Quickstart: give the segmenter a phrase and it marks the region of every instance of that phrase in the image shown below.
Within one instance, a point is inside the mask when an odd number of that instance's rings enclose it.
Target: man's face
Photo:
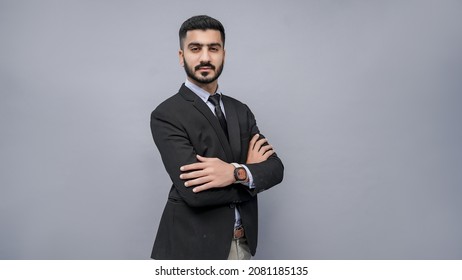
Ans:
[[[208,84],[217,80],[223,69],[225,53],[220,31],[208,29],[207,30],[194,30],[188,31],[184,40],[183,41],[183,49],[179,51],[180,64],[184,67],[187,75],[192,81],[201,84]]]

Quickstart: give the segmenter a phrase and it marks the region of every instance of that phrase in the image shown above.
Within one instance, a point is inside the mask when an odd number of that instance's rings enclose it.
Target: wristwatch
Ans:
[[[245,168],[241,165],[237,163],[230,163],[235,167],[234,172],[234,177],[236,181],[235,183],[242,183],[246,182],[247,178],[247,173]]]

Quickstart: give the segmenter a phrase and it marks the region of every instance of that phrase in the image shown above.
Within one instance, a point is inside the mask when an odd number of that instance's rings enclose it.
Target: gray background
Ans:
[[[276,148],[286,167],[284,183],[260,195],[260,241],[256,259],[462,259],[462,148],[462,109],[462,1],[102,1],[10,1],[0,0],[0,259],[148,259],[170,183],[150,134],[149,117],[152,110],[163,100],[175,93],[186,77],[178,62],[178,28],[185,19],[195,14],[208,14],[221,20],[227,30],[227,61],[220,83],[224,92],[245,102],[252,108],[262,131]]]

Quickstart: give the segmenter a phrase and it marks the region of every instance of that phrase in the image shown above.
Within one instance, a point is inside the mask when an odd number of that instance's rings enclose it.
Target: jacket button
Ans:
[[[228,206],[231,208],[235,208],[236,205],[233,203],[232,203]]]

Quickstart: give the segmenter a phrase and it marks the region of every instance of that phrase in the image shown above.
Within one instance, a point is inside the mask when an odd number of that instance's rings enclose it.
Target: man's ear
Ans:
[[[179,62],[182,67],[184,67],[184,51],[180,49],[178,53],[179,57]]]

